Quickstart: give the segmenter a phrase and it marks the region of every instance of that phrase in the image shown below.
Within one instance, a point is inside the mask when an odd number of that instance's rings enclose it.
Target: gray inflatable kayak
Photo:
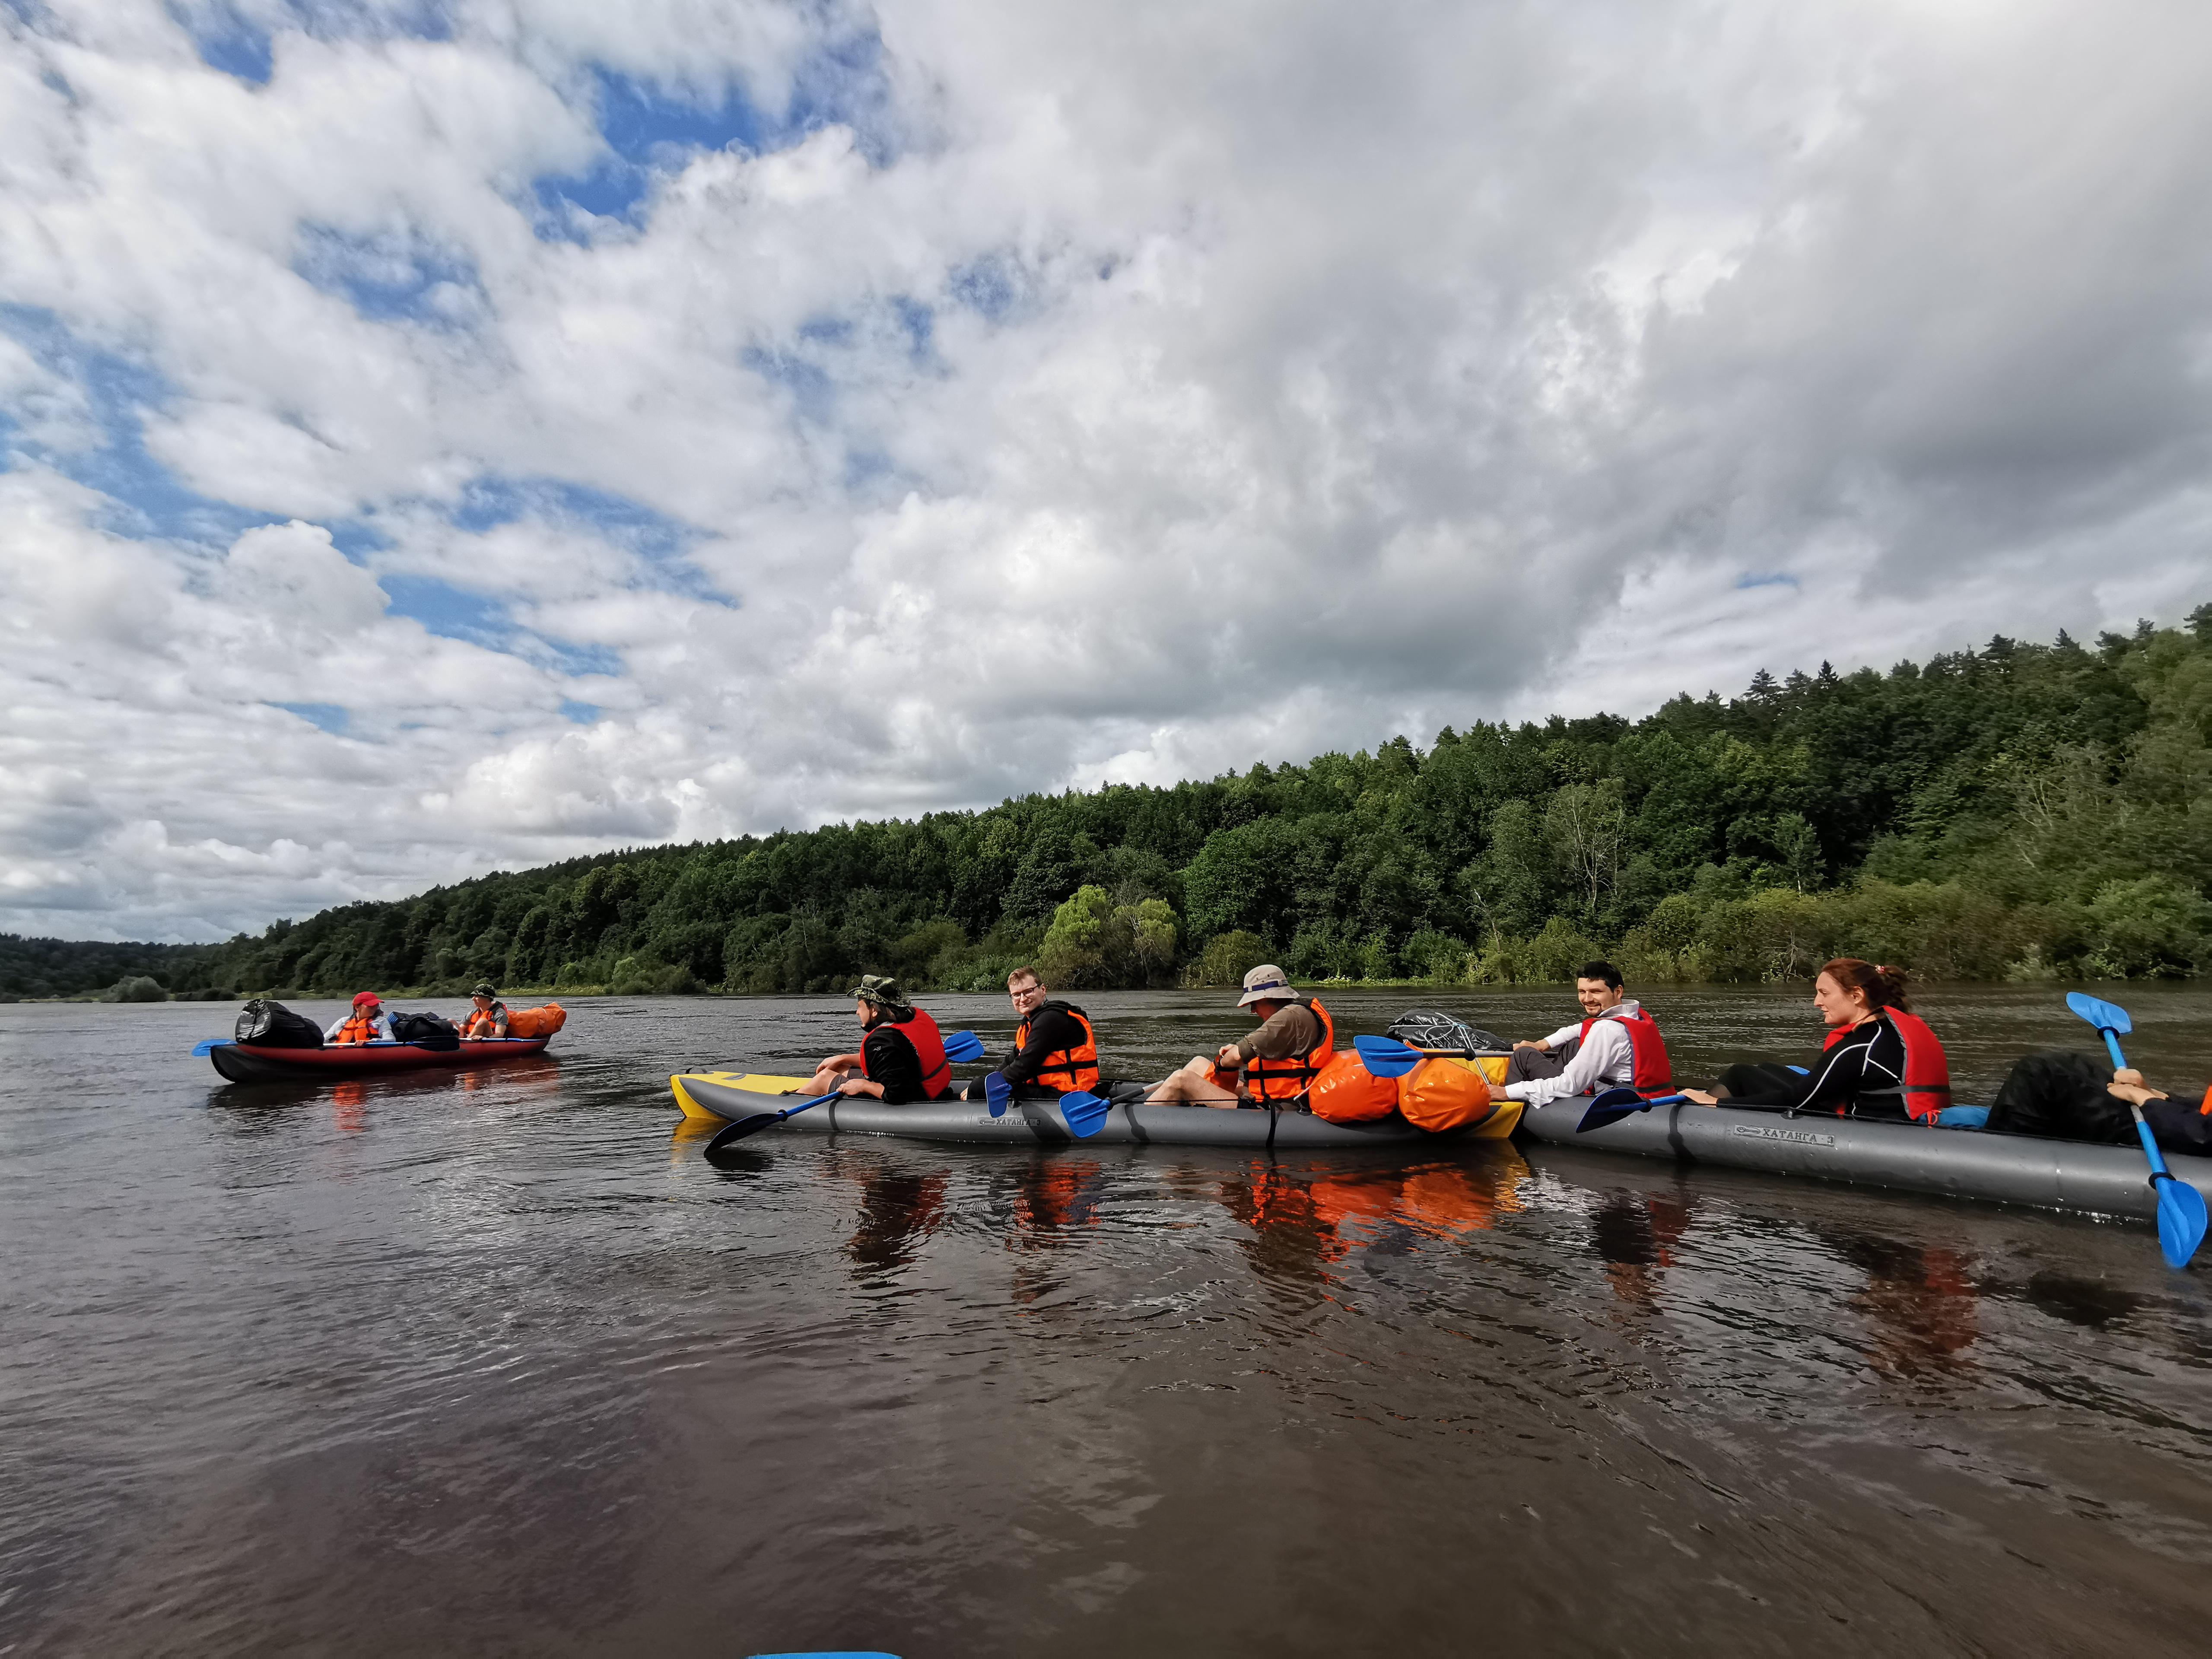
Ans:
[[[1418,1148],[1478,1138],[1496,1139],[1510,1133],[1516,1111],[1502,1111],[1484,1125],[1438,1135],[1418,1129],[1395,1115],[1364,1123],[1336,1124],[1303,1113],[1116,1103],[1087,1145],[1157,1145],[1296,1149],[1402,1146]],[[936,1141],[1009,1146],[1064,1145],[1074,1141],[1057,1101],[1016,1100],[996,1119],[984,1103],[955,1100],[896,1105],[855,1097],[825,1103],[790,1117],[781,1128],[786,1133],[876,1134]],[[795,1103],[787,1091],[805,1079],[726,1073],[672,1075],[672,1093],[689,1117],[732,1120],[781,1109]]]
[[[2140,1147],[2106,1146],[1881,1121],[1679,1104],[1653,1108],[1583,1135],[1576,1132],[1589,1100],[1579,1098],[1547,1103],[1522,1115],[1522,1133],[1553,1144],[1954,1197],[2019,1204],[2089,1215],[2154,1218],[2157,1203]],[[2170,1172],[2212,1200],[2212,1159],[2168,1155]]]

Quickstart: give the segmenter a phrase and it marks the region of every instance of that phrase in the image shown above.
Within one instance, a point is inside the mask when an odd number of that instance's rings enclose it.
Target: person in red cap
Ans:
[[[391,1040],[380,999],[374,992],[362,992],[355,997],[350,1014],[333,1023],[325,1032],[325,1042],[337,1045]]]

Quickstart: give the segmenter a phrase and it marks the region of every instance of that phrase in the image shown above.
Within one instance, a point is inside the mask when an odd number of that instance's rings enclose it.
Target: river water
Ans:
[[[850,1006],[826,999],[580,1000],[550,1058],[477,1074],[296,1089],[224,1086],[189,1045],[228,1029],[228,1006],[14,1006],[0,1021],[0,1654],[717,1654],[871,1647],[900,1654],[2203,1654],[2212,1635],[2212,1261],[2169,1273],[2149,1229],[1559,1150],[1443,1146],[1409,1164],[1365,1153],[1277,1158],[1157,1147],[1025,1152],[769,1133],[717,1170],[677,1127],[665,1073],[708,1060],[789,1071],[851,1042]],[[1812,1046],[1802,997],[1701,989],[1653,994],[1683,1076]],[[1964,1098],[1984,1097],[2024,1048],[2086,1045],[2051,988],[1933,995]],[[1245,1028],[1222,994],[1096,995],[1109,1074],[1152,1074]],[[1558,992],[1331,995],[1340,1027],[1376,1030],[1414,1003],[1535,1036],[1572,1012]],[[2121,987],[2153,1080],[2203,1087],[2207,998],[2194,990]],[[1012,1020],[997,998],[926,998],[945,1024],[1003,1042]]]

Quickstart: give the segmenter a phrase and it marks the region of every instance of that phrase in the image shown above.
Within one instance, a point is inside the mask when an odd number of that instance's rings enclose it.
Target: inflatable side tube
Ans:
[[[1541,1140],[1579,1149],[1608,1151],[1946,1196],[2017,1204],[2081,1214],[2154,1218],[2156,1202],[2141,1148],[2102,1146],[1883,1121],[1679,1104],[1650,1109],[1584,1135],[1575,1131],[1589,1101],[1578,1098],[1550,1103],[1522,1115],[1522,1131]],[[2171,1172],[2212,1198],[2212,1159],[2172,1156]]]
[[[453,1049],[433,1049],[402,1043],[334,1045],[319,1048],[286,1048],[230,1042],[211,1048],[207,1057],[220,1074],[235,1083],[324,1081],[422,1069],[471,1067],[493,1065],[543,1052],[550,1038],[465,1041]]]
[[[1395,1116],[1363,1123],[1335,1124],[1303,1114],[1190,1107],[1115,1104],[1087,1144],[1267,1147],[1273,1115],[1273,1146],[1301,1149],[1402,1145],[1429,1146],[1459,1137],[1425,1133]],[[824,1103],[793,1116],[781,1126],[785,1133],[877,1134],[931,1141],[1024,1146],[1070,1144],[1074,1141],[1057,1101],[1016,1100],[1001,1117],[993,1118],[985,1102],[943,1101],[898,1106],[858,1097]],[[744,1073],[692,1073],[672,1078],[672,1091],[689,1115],[703,1112],[732,1120],[783,1109],[793,1101],[778,1091],[744,1087]]]

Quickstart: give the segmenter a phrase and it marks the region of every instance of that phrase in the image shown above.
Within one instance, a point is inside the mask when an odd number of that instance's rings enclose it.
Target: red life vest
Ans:
[[[1054,1000],[1041,1005],[1036,1013],[1041,1015],[1049,1009],[1072,1017],[1083,1030],[1082,1043],[1073,1048],[1049,1051],[1034,1079],[1038,1085],[1059,1093],[1095,1091],[1100,1079],[1095,1032],[1084,1011],[1068,1003]],[[1014,1038],[1018,1052],[1027,1048],[1033,1016],[1021,1020]]]
[[[1899,1033],[1905,1051],[1905,1070],[1901,1092],[1907,1115],[1912,1121],[1930,1123],[1952,1103],[1947,1054],[1929,1026],[1917,1016],[1894,1007],[1883,1007],[1876,1012]],[[1824,1052],[1844,1040],[1856,1027],[1847,1026],[1832,1030],[1824,1042]],[[1844,1115],[1844,1108],[1837,1108],[1838,1115]],[[1870,1094],[1898,1091],[1869,1091]]]
[[[950,1088],[951,1071],[941,1033],[933,1018],[926,1012],[916,1008],[907,1019],[890,1022],[892,1030],[909,1042],[919,1058],[924,1100],[941,1098]],[[862,1075],[869,1076],[865,1042],[861,1048]]]
[[[1672,1091],[1671,1063],[1656,1019],[1640,1009],[1635,1013],[1611,1012],[1585,1019],[1581,1025],[1581,1039],[1586,1042],[1592,1027],[1603,1019],[1612,1019],[1623,1027],[1630,1038],[1632,1057],[1632,1086],[1640,1094],[1660,1095]]]
[[[1320,1021],[1321,1034],[1316,1045],[1300,1055],[1280,1060],[1265,1060],[1255,1056],[1247,1062],[1243,1074],[1249,1091],[1256,1102],[1290,1102],[1303,1097],[1334,1056],[1334,1029],[1331,1017],[1317,1000],[1309,999],[1306,1005]]]

